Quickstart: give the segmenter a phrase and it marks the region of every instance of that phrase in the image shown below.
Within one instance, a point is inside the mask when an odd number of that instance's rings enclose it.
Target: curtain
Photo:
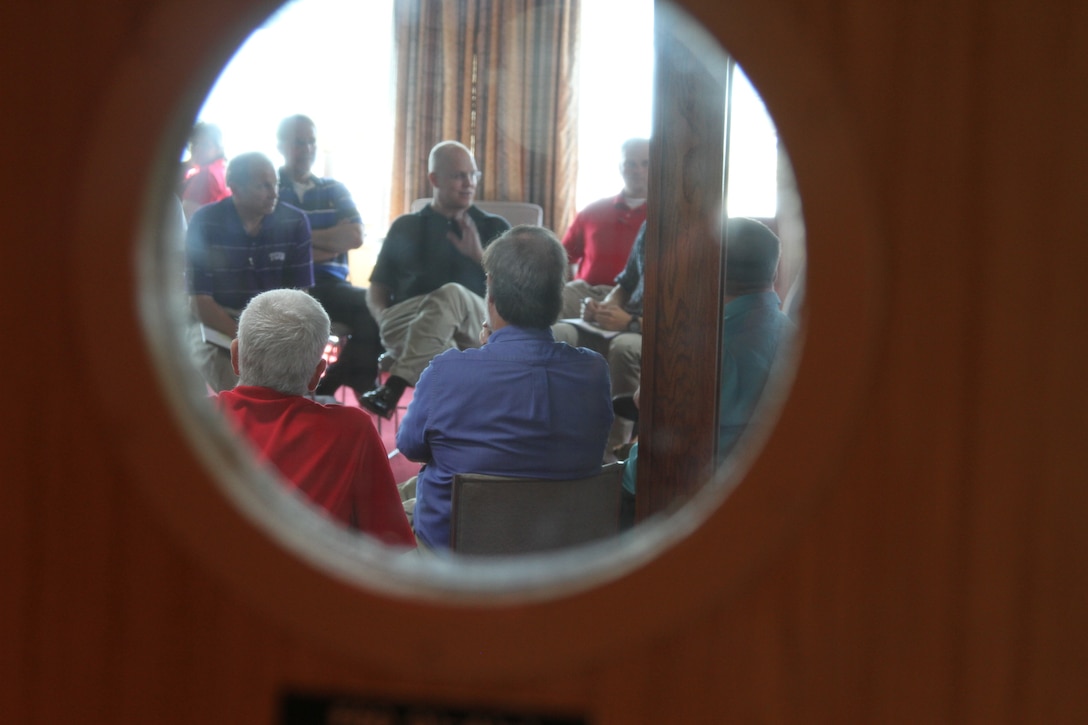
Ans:
[[[397,60],[394,172],[391,203],[393,217],[405,212],[413,199],[432,195],[426,172],[427,153],[434,144],[445,139],[459,140],[473,150],[483,175],[476,194],[479,199],[534,202],[544,209],[544,226],[565,225],[575,212],[574,183],[577,173],[576,81],[579,0],[396,0],[394,7]]]

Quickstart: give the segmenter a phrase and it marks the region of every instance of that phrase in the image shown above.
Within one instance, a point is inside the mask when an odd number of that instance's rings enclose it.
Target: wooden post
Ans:
[[[638,518],[642,519],[686,497],[707,479],[714,462],[717,421],[722,248],[719,222],[723,205],[725,128],[728,65],[723,51],[694,34],[668,3],[658,2],[655,8],[655,102],[646,247],[644,331],[643,347],[639,469]]]

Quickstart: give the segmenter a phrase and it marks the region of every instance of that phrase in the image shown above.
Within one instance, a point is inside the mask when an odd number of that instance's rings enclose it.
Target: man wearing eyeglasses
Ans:
[[[473,205],[480,174],[470,150],[459,142],[445,141],[434,146],[428,160],[428,178],[434,191],[431,203],[418,212],[399,217],[390,228],[371,276],[367,300],[372,314],[379,323],[382,343],[394,360],[385,384],[359,397],[361,406],[388,419],[406,388],[414,385],[432,358],[448,349],[478,347],[480,331],[486,318],[485,296],[485,274],[481,264],[483,252],[489,243],[511,227],[504,218],[485,213]]]

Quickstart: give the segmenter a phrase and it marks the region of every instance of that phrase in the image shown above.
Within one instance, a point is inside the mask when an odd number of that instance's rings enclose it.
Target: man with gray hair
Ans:
[[[384,447],[368,415],[356,408],[322,405],[305,396],[316,387],[327,365],[322,355],[329,337],[330,323],[327,313],[313,297],[299,290],[273,290],[255,296],[243,311],[238,324],[238,335],[231,343],[231,361],[240,384],[215,396],[219,408],[254,447],[259,457],[276,468],[285,480],[338,522],[378,538],[386,544],[412,547],[414,543]]]
[[[596,352],[554,341],[551,329],[561,310],[567,261],[565,251],[554,234],[543,227],[517,226],[490,244],[481,257],[486,277],[486,318],[480,336],[482,348],[446,351],[434,358],[419,378],[414,395],[397,434],[397,447],[408,459],[426,463],[417,478],[413,523],[420,545],[435,549],[448,549],[452,478],[455,473],[476,473],[532,478],[571,479],[599,472],[613,415],[607,362]]]
[[[433,189],[433,201],[417,213],[402,215],[391,225],[370,278],[367,301],[374,319],[379,323],[382,343],[394,361],[385,384],[360,396],[360,405],[378,415],[390,418],[405,388],[415,385],[421,373],[434,356],[448,349],[477,346],[477,334],[483,321],[485,282],[481,259],[488,244],[511,226],[504,218],[485,213],[473,205],[480,173],[468,147],[453,141],[444,141],[433,147],[428,160],[429,180]]]

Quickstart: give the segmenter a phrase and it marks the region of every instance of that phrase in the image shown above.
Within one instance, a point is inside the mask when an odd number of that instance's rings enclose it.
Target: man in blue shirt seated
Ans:
[[[397,448],[409,459],[426,463],[417,479],[414,527],[420,545],[434,549],[448,549],[452,478],[455,473],[475,473],[532,478],[571,479],[599,472],[613,415],[607,362],[598,353],[555,341],[550,329],[561,311],[567,256],[555,235],[542,227],[518,226],[502,235],[485,249],[481,263],[487,276],[486,300],[487,318],[480,336],[484,347],[447,351],[434,358],[419,378],[411,404],[397,434]]]

